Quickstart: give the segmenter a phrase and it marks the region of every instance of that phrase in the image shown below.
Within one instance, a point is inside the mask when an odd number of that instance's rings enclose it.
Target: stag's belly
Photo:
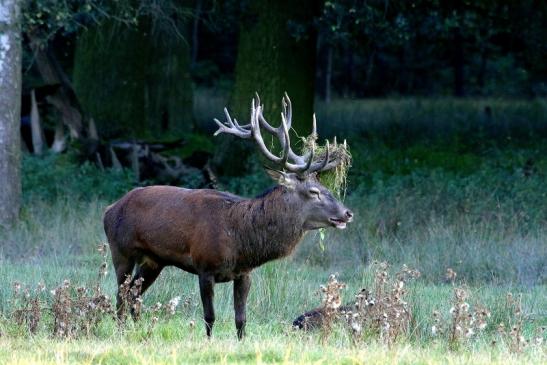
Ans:
[[[137,260],[139,264],[153,267],[158,266],[174,266],[187,272],[193,274],[199,274],[200,270],[197,268],[201,265],[196,265],[190,255],[181,255],[174,257],[167,258],[163,257],[159,257],[150,252],[142,252]],[[219,267],[214,270],[208,272],[213,273],[216,283],[223,283],[232,281],[244,275],[249,273],[252,269],[243,269],[229,265]]]

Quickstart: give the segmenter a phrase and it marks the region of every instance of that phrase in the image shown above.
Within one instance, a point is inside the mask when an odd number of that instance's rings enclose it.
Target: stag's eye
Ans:
[[[320,195],[320,190],[318,189],[319,188],[313,187],[309,189],[309,194],[314,197],[319,197]]]

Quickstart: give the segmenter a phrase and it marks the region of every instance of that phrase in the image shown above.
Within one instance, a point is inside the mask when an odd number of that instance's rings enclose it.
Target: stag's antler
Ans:
[[[250,124],[240,125],[235,118],[232,119],[226,107],[224,110],[226,117],[227,124],[222,123],[217,119],[214,120],[220,128],[214,133],[215,136],[221,133],[228,133],[246,139],[253,137],[263,154],[268,160],[281,165],[288,171],[298,173],[309,173],[331,169],[340,162],[338,158],[331,160],[330,148],[330,144],[328,140],[326,142],[326,151],[324,157],[319,161],[314,161],[315,140],[317,139],[316,123],[315,114],[313,117],[313,121],[311,137],[311,145],[309,151],[302,155],[298,155],[291,149],[289,133],[292,123],[292,107],[290,99],[285,92],[282,102],[281,123],[279,127],[275,128],[268,123],[263,115],[263,105],[261,105],[258,93],[252,101]],[[282,152],[280,156],[273,154],[266,146],[263,140],[261,132],[261,127],[271,134],[277,137],[281,144]]]

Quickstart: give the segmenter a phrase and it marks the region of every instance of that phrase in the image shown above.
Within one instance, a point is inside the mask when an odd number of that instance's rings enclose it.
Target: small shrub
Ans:
[[[433,312],[433,319],[434,323],[431,328],[432,335],[435,337],[445,336],[451,348],[456,348],[464,341],[473,338],[479,332],[484,330],[487,326],[490,316],[490,311],[485,307],[477,304],[472,310],[468,302],[469,294],[468,290],[462,287],[455,287],[453,293],[454,293],[452,305],[449,311],[450,317],[449,321],[444,320],[441,312],[437,310]]]
[[[387,263],[374,263],[376,269],[374,283],[371,290],[363,289],[356,295],[354,303],[343,306],[341,291],[346,285],[338,281],[335,274],[330,276],[326,286],[321,286],[321,292],[323,296],[322,306],[299,317],[293,322],[293,326],[306,330],[321,328],[323,341],[330,335],[336,322],[345,322],[350,330],[351,337],[355,343],[370,337],[376,338],[389,345],[393,344],[400,336],[407,335],[412,318],[410,307],[406,299],[407,292],[405,288],[405,283],[412,279],[420,276],[419,271],[410,269],[405,266],[392,278],[389,274]]]
[[[135,179],[133,173],[129,170],[119,170],[110,169],[102,170],[88,161],[78,165],[71,156],[66,154],[48,154],[41,156],[24,155],[22,166],[22,180],[23,196],[27,202],[31,202],[35,199],[54,201],[62,197],[69,197],[74,200],[80,200],[89,201],[97,198],[111,200],[116,199],[135,186]]]
[[[42,318],[41,301],[41,296],[45,289],[45,284],[40,283],[33,292],[27,287],[23,288],[19,282],[15,282],[13,286],[14,291],[13,304],[16,309],[14,310],[13,315],[16,324],[20,326],[25,326],[31,334],[35,334],[37,331]]]
[[[408,293],[405,286],[408,281],[420,277],[420,272],[409,268],[404,265],[400,271],[393,277],[389,275],[387,262],[373,264],[376,266],[374,282],[372,290],[363,289],[355,296],[355,303],[352,309],[345,312],[345,318],[350,327],[355,342],[367,336],[377,337],[383,342],[390,345],[402,336],[407,335],[412,318],[412,313],[406,297]]]
[[[526,338],[525,333],[525,324],[533,322],[530,316],[524,313],[522,305],[522,294],[515,296],[511,293],[508,293],[506,297],[506,309],[508,310],[509,316],[506,327],[505,322],[500,322],[498,326],[497,331],[500,342],[506,344],[512,352],[519,353],[523,351],[527,346],[532,345],[538,346],[542,345],[545,335],[547,335],[547,331],[546,326],[536,327],[533,332],[532,338]],[[494,344],[497,342],[494,339]]]

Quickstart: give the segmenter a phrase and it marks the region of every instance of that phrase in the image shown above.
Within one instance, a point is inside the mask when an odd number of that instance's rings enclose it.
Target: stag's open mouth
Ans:
[[[329,220],[334,227],[338,229],[345,229],[347,224],[347,221],[343,219],[335,218],[329,218]]]

